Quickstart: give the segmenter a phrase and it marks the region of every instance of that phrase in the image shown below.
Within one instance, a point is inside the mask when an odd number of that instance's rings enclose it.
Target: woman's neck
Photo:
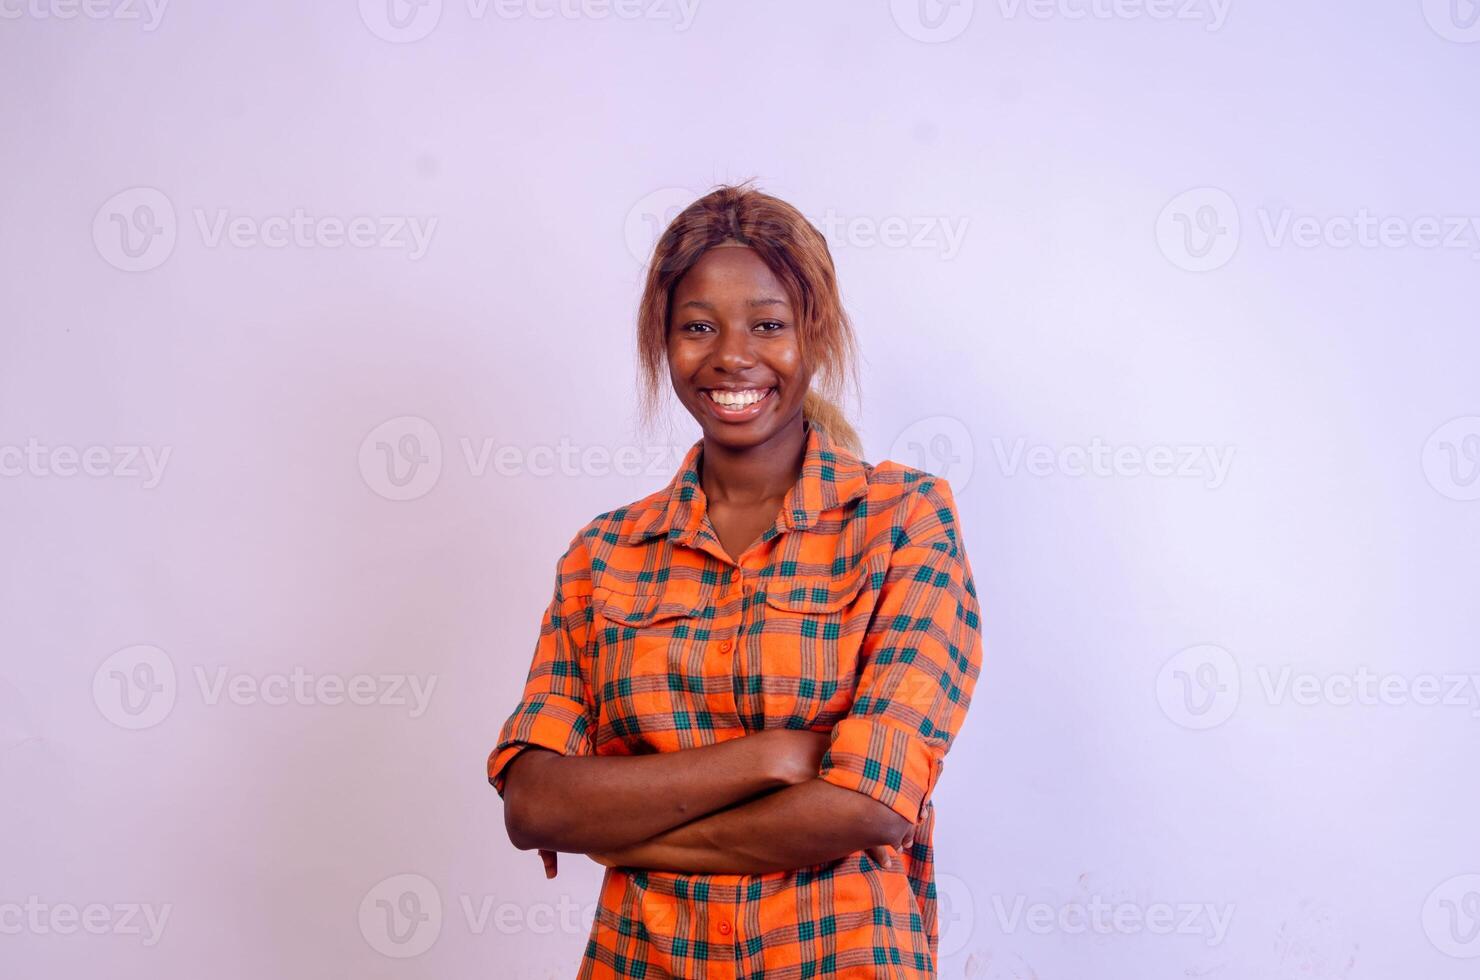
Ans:
[[[802,417],[798,416],[795,422],[787,425],[764,443],[738,450],[716,445],[706,437],[703,446],[701,485],[708,500],[735,506],[763,503],[784,497],[799,478],[806,450],[807,432]]]

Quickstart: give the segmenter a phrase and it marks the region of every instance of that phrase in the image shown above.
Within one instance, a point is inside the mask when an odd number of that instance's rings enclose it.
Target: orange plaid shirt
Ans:
[[[872,467],[833,445],[821,429],[809,425],[803,469],[773,525],[737,564],[722,548],[709,522],[699,476],[702,442],[692,448],[668,488],[592,520],[564,553],[523,694],[488,761],[488,778],[502,796],[505,767],[531,745],[574,756],[672,752],[778,727],[832,732],[819,778],[871,796],[917,824],[915,841],[898,870],[886,870],[862,852],[824,865],[759,875],[694,874],[608,868],[579,977],[703,978],[934,977],[937,935],[930,795],[971,698],[980,664],[979,608],[949,485],[936,477],[888,461]]]

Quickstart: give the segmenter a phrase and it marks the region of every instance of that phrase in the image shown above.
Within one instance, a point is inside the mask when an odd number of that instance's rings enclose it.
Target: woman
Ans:
[[[978,605],[948,484],[895,463],[861,463],[857,437],[831,400],[853,371],[853,340],[824,238],[792,206],[750,188],[721,187],[689,206],[667,229],[655,249],[641,304],[638,334],[647,408],[656,404],[662,372],[703,431],[668,488],[592,520],[564,553],[521,703],[509,718],[488,763],[488,777],[504,799],[507,831],[516,848],[539,849],[552,876],[557,852],[586,853],[608,868],[580,977],[932,977],[937,939],[929,797],[970,700],[980,660]]]

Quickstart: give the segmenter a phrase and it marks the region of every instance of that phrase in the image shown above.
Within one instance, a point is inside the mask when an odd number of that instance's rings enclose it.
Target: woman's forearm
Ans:
[[[868,796],[814,778],[739,806],[709,815],[625,849],[589,853],[603,864],[690,873],[729,874],[756,874],[790,870],[833,861],[866,849],[898,844],[909,835],[910,824],[897,813]]]
[[[733,804],[814,777],[827,735],[797,732],[762,732],[712,745],[679,751],[636,756],[566,756],[539,749],[526,750],[511,763],[505,775],[505,823],[511,840],[518,848],[587,853],[626,847]]]

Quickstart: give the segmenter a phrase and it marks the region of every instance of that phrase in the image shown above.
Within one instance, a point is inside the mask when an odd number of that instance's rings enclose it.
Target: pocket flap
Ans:
[[[764,582],[764,600],[769,606],[787,611],[805,613],[822,613],[838,611],[851,604],[865,585],[878,589],[882,585],[888,557],[880,555],[859,562],[850,570],[835,576],[801,575],[775,575]]]
[[[646,587],[639,591],[630,592],[604,585],[592,586],[592,611],[607,621],[627,626],[641,626],[672,618],[698,615],[700,606],[699,584],[685,581],[671,581],[665,584]]]

